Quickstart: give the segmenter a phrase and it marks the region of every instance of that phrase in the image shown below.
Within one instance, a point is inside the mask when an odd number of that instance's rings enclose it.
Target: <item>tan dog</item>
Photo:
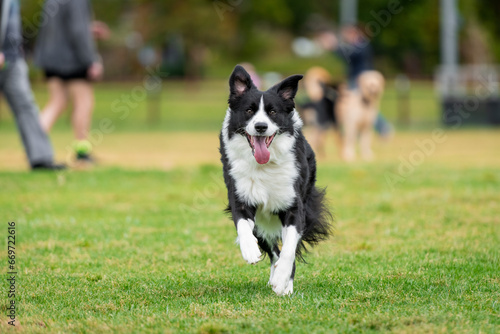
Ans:
[[[342,145],[341,152],[342,158],[346,161],[354,161],[356,157],[356,144],[359,138],[361,156],[365,160],[373,160],[372,143],[372,138],[374,125],[379,111],[380,101],[384,91],[385,80],[381,73],[377,71],[365,71],[358,78],[358,84],[359,88],[356,90],[348,90],[344,89],[341,93],[336,106],[337,119],[342,128]]]

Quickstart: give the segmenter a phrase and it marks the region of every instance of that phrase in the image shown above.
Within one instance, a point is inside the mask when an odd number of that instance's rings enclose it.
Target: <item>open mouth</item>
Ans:
[[[247,139],[252,150],[252,152],[256,160],[260,164],[265,164],[270,160],[270,155],[269,148],[276,134],[276,133],[271,136],[253,136],[247,133],[246,132]]]

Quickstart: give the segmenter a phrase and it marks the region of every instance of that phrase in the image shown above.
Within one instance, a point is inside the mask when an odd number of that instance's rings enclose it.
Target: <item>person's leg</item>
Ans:
[[[76,140],[86,140],[90,129],[93,109],[94,105],[94,96],[92,87],[90,83],[84,80],[73,80],[68,83],[68,90],[73,103],[73,107],[72,122],[74,133]]]
[[[92,87],[90,82],[83,80],[71,80],[68,84],[68,88],[69,94],[73,102],[72,124],[76,141],[75,147],[77,155],[77,158],[88,158],[91,150],[90,142],[87,139],[89,134],[94,104],[94,96]]]
[[[384,139],[390,139],[393,133],[393,128],[390,122],[379,112],[377,116],[376,121],[374,127],[377,133]]]
[[[47,83],[49,94],[49,100],[45,107],[40,115],[40,122],[44,131],[48,133],[51,129],[56,120],[65,109],[67,105],[67,93],[64,82],[60,78],[52,77],[48,79]]]
[[[30,163],[32,167],[40,164],[51,165],[53,162],[53,150],[50,142],[46,134],[42,129],[39,121],[38,110],[31,88],[28,77],[27,65],[23,59],[19,59],[10,66],[5,72],[5,80],[3,86],[3,92],[10,107],[13,113]]]

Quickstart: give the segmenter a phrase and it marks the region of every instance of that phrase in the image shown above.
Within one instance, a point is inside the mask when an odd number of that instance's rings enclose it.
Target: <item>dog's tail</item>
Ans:
[[[305,204],[306,225],[302,235],[301,241],[297,249],[296,256],[300,261],[305,262],[302,253],[307,250],[305,243],[307,243],[311,246],[314,246],[320,242],[329,238],[333,232],[333,217],[328,207],[327,202],[325,197],[326,193],[325,189],[320,189],[313,187],[311,192],[309,195]]]

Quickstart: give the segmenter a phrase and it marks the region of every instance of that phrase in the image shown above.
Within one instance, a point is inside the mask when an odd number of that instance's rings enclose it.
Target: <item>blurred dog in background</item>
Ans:
[[[372,143],[373,131],[380,108],[380,102],[384,92],[385,80],[381,73],[373,70],[364,72],[359,76],[356,89],[348,89],[347,85],[334,83],[330,74],[327,70],[321,67],[312,67],[306,73],[304,80],[304,87],[309,99],[308,103],[300,105],[301,115],[306,125],[313,125],[312,142],[315,151],[321,158],[326,154],[324,149],[327,130],[332,128],[336,130],[336,136],[342,159],[349,162],[354,161],[356,157],[356,147],[359,139],[361,157],[365,160],[373,160]]]
[[[306,124],[313,125],[312,139],[311,141],[315,151],[320,157],[324,157],[325,153],[324,147],[326,138],[326,134],[329,129],[337,129],[337,119],[335,111],[336,103],[338,96],[339,86],[332,81],[332,77],[326,69],[317,66],[311,68],[306,72],[303,83],[309,102],[304,104],[300,105],[301,116]],[[336,131],[339,143],[340,144],[339,132]]]
[[[373,160],[372,142],[373,132],[376,119],[380,109],[380,102],[384,91],[385,81],[383,76],[379,71],[370,70],[362,73],[358,78],[358,89],[354,90],[348,90],[342,89],[336,103],[336,117],[342,129],[342,143],[341,154],[343,159],[348,162],[356,160],[356,143],[359,142],[361,157],[365,160]]]

